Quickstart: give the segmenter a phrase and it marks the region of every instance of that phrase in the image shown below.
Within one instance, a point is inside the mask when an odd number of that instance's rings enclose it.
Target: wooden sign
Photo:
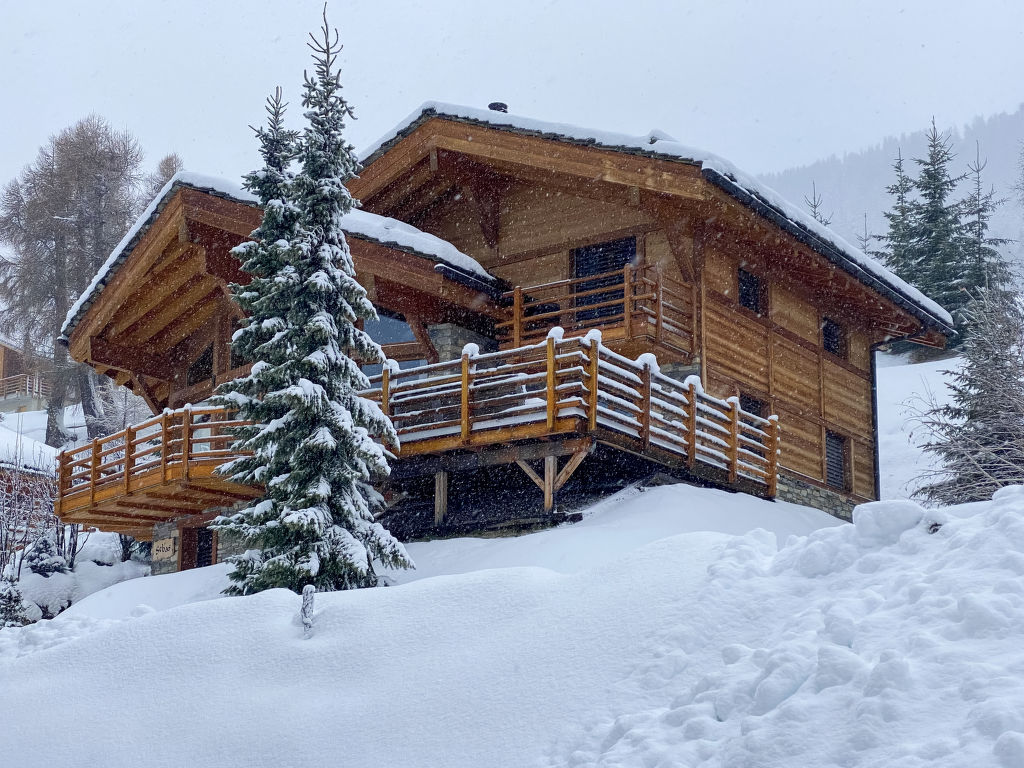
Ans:
[[[176,554],[176,538],[165,538],[153,542],[152,551],[152,560],[163,560],[173,558]]]

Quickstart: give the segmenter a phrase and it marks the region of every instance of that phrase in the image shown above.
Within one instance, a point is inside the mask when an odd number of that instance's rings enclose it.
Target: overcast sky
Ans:
[[[961,125],[975,116],[1013,110],[1024,98],[1024,0],[962,0],[843,2],[826,0],[609,2],[406,0],[331,0],[329,15],[344,41],[343,82],[358,115],[349,137],[358,148],[369,144],[426,99],[480,106],[501,99],[515,114],[637,134],[659,127],[680,141],[718,153],[750,172],[773,171],[871,145],[885,136],[923,128],[934,113],[941,126]],[[216,0],[50,2],[46,0],[0,0],[0,70],[4,75],[0,183],[12,179],[50,135],[92,111],[138,136],[151,166],[166,152],[177,150],[190,170],[237,179],[258,161],[249,126],[262,120],[262,101],[279,84],[292,102],[291,120],[298,123],[301,77],[309,62],[304,36],[319,23],[321,0],[223,2]]]

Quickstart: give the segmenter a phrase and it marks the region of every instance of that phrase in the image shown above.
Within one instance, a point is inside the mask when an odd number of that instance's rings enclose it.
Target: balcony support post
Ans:
[[[123,462],[124,480],[124,493],[127,497],[130,491],[130,482],[133,458],[133,442],[135,438],[135,429],[130,426],[125,429],[124,435],[124,458]]]
[[[557,413],[556,359],[555,354],[555,338],[548,336],[546,344],[546,418],[548,431],[554,430]]]
[[[689,410],[687,422],[687,441],[688,445],[687,458],[687,466],[690,471],[694,470],[697,454],[697,427],[698,395],[695,383],[691,381],[688,388]]]

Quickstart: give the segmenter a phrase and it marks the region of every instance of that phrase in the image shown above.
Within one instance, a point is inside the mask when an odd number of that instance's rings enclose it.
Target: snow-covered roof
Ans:
[[[740,170],[728,161],[709,152],[681,144],[662,131],[654,130],[643,136],[633,136],[532,119],[495,111],[431,101],[422,105],[360,155],[360,161],[366,166],[426,120],[438,117],[554,140],[696,165],[706,179],[777,225],[854,277],[890,298],[919,318],[947,333],[953,333],[953,320],[945,309],[880,264],[769,187]]]
[[[61,339],[66,342],[75,327],[101,293],[104,287],[161,213],[177,188],[186,187],[202,191],[219,197],[253,206],[259,206],[258,199],[238,184],[219,178],[183,171],[174,175],[161,190],[114,249],[88,286],[68,312],[61,330]],[[398,220],[356,209],[342,218],[342,227],[346,234],[359,239],[370,241],[427,258],[449,276],[466,279],[481,287],[490,287],[496,280],[475,260],[444,240]]]

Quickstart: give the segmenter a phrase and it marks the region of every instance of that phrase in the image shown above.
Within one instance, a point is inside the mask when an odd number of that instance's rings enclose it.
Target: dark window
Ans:
[[[186,375],[186,386],[191,386],[200,382],[212,380],[213,376],[213,344],[206,348],[194,362],[189,365]]]
[[[826,430],[826,483],[829,487],[844,491],[848,489],[848,439],[842,435]]]
[[[373,340],[382,345],[387,344],[412,342],[416,341],[415,335],[406,320],[398,315],[392,316],[379,313],[379,318],[375,320],[365,320],[364,330]]]
[[[213,548],[214,536],[213,531],[208,528],[200,528],[197,530],[196,543],[196,567],[205,567],[214,564],[214,552]]]
[[[763,418],[767,418],[767,407],[764,401],[758,399],[750,395],[740,393],[739,400],[741,410],[752,415]]]
[[[623,314],[622,269],[636,258],[636,237],[622,239],[578,248],[573,251],[574,275],[577,279],[597,276],[590,280],[584,280],[576,285],[575,292],[590,294],[576,297],[575,307],[584,307],[611,302],[615,303],[576,312],[577,323],[587,323],[594,320]],[[607,291],[598,290],[610,286],[620,286]]]
[[[231,329],[231,335],[228,340],[230,367],[231,371],[244,365],[246,361],[236,352],[232,342],[234,334],[242,327],[242,321],[236,318],[232,318],[230,327]]]
[[[420,367],[428,365],[427,359],[412,359],[406,360],[398,361],[399,369],[404,370]],[[362,371],[367,377],[377,376],[382,373],[382,364],[368,364],[360,367]],[[408,382],[411,379],[403,379]]]
[[[740,305],[760,315],[763,311],[763,293],[762,280],[756,275],[741,268],[738,271],[738,298]]]
[[[828,318],[823,318],[822,329],[823,346],[826,351],[841,358],[845,358],[847,353],[846,346],[846,336],[845,331],[842,325]]]

